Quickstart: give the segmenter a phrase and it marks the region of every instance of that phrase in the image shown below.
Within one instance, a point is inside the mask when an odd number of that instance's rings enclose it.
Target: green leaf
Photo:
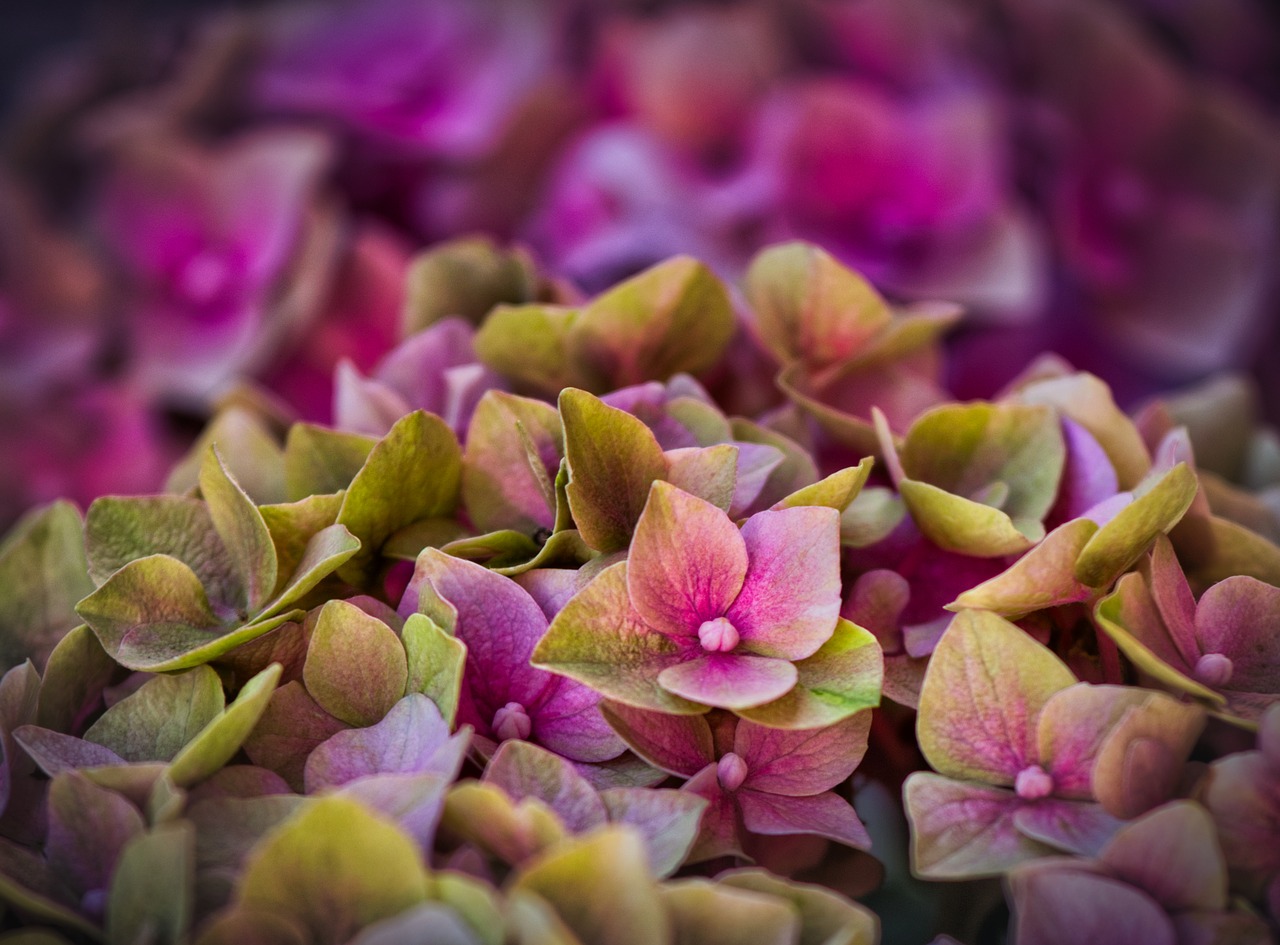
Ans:
[[[405,692],[408,675],[405,651],[394,631],[383,622],[345,601],[335,600],[327,603],[321,611],[312,636],[303,670],[304,682],[309,693],[331,715],[351,725],[368,726],[380,721]]]
[[[306,551],[307,544],[315,534],[335,523],[345,494],[341,493],[315,495],[293,502],[260,506],[259,510],[268,528],[275,547],[280,579],[286,579],[295,572]]]
[[[234,757],[265,711],[282,673],[281,664],[274,663],[248,681],[230,704],[207,723],[173,758],[168,773],[173,783],[179,787],[186,787],[197,783],[214,774]]]
[[[640,420],[621,410],[609,406],[585,391],[569,388],[560,393],[559,408],[564,428],[566,457],[569,479],[566,491],[575,524],[584,541],[593,548],[606,553],[626,548],[646,502],[652,482],[666,478],[668,465],[654,435]]]
[[[200,476],[200,486],[212,521],[229,555],[241,586],[246,591],[248,610],[257,611],[275,589],[277,577],[277,562],[275,548],[270,531],[257,507],[229,475],[214,446],[205,456]]]
[[[742,945],[745,941],[757,945],[793,945],[798,939],[800,928],[799,914],[786,901],[752,891],[723,886],[706,879],[687,879],[667,884],[661,890],[661,897],[675,930],[672,941],[678,945]]]
[[[890,324],[893,316],[887,303],[866,280],[817,246],[799,241],[768,247],[753,258],[745,277],[745,291],[756,316],[754,325],[765,346],[781,364],[799,360],[818,367],[847,359]]]
[[[740,869],[718,874],[717,881],[723,885],[767,894],[786,900],[799,911],[802,925],[798,945],[876,945],[880,937],[880,919],[873,911],[858,903],[849,901],[822,886],[787,881],[760,869]]]
[[[736,329],[736,319],[725,287],[705,265],[688,257],[676,257],[660,263],[610,289],[589,303],[572,325],[567,340],[570,357],[585,370],[588,366],[606,385],[607,390],[654,380],[664,380],[680,372],[696,374],[718,364]]]
[[[1089,519],[1076,519],[1060,526],[1048,534],[1046,538],[1002,573],[962,593],[946,609],[957,610],[966,608],[987,610],[1008,617],[1014,617],[1055,606],[1089,600],[1095,591],[1075,578],[1075,566],[1081,551],[1098,531],[1098,526]]]
[[[532,261],[523,249],[504,250],[486,236],[469,236],[443,242],[420,253],[413,259],[405,279],[406,298],[402,312],[401,337],[408,337],[449,316],[459,316],[477,325],[496,304],[532,301],[537,296],[539,279]]]
[[[29,512],[21,518],[0,544],[0,674],[30,657],[39,668],[43,668],[55,646],[79,620],[74,608],[76,603],[94,590],[85,553],[83,528],[79,512],[70,502],[59,501]]]
[[[637,834],[624,828],[605,828],[584,839],[562,845],[544,855],[518,874],[510,888],[512,893],[531,892],[545,900],[580,940],[594,945],[670,945],[670,926],[656,887],[649,874],[644,846]]]
[[[398,421],[387,435],[374,448],[347,491],[338,519],[361,543],[361,549],[338,572],[344,580],[359,586],[366,581],[384,542],[400,529],[419,520],[452,514],[458,503],[461,471],[461,452],[456,438],[444,421],[424,411],[416,411]]]
[[[287,435],[284,455],[286,495],[290,501],[299,501],[314,495],[332,494],[344,491],[352,482],[364,464],[377,441],[373,438],[304,423],[292,425]]]
[[[128,762],[171,761],[190,740],[224,708],[224,693],[217,673],[205,665],[187,672],[171,676],[159,675],[149,680],[136,692],[112,706],[85,733],[85,739],[108,748]]]
[[[94,633],[83,623],[69,632],[54,649],[46,665],[40,689],[37,723],[42,727],[61,733],[69,732],[75,722],[111,681],[118,668],[114,660],[105,652]]]
[[[1052,694],[1076,683],[1075,677],[1059,658],[1016,625],[986,611],[963,611],[954,618],[932,653],[920,697],[917,736],[923,754],[933,768],[945,776],[997,785],[1011,785],[1021,769],[1038,760],[1035,722],[1041,710]]]
[[[934,543],[947,550],[982,556],[993,556],[1021,552],[1044,536],[1043,519],[1054,503],[1065,462],[1066,450],[1057,413],[1049,407],[978,403],[937,407],[917,419],[908,431],[898,458],[901,471],[899,490],[919,527]],[[882,443],[884,449],[892,451],[891,443]]]
[[[792,493],[773,506],[774,510],[804,506],[820,506],[833,508],[842,513],[854,502],[861,492],[869,477],[874,465],[874,458],[868,455],[857,466],[844,469]]]
[[[446,632],[426,614],[413,614],[406,620],[401,634],[407,665],[407,679],[404,694],[419,692],[429,697],[436,705],[448,725],[452,727],[456,718],[467,651],[466,644]]]
[[[253,411],[240,406],[231,406],[219,411],[184,457],[171,471],[164,490],[171,493],[189,493],[197,487],[201,469],[209,448],[216,445],[229,474],[257,504],[281,502],[287,498],[284,464],[284,452],[267,426]]]
[[[676,449],[665,452],[664,456],[667,466],[665,480],[686,492],[710,502],[728,513],[733,500],[737,477],[738,447],[728,444],[720,444],[708,447],[697,447]]]
[[[566,604],[552,622],[531,656],[532,665],[573,678],[617,701],[640,708],[675,714],[702,714],[707,708],[670,694],[656,683],[661,670],[682,661],[680,648],[667,637],[648,627],[632,610],[628,591],[626,561],[606,568]]]
[[[242,874],[237,908],[265,911],[304,927],[308,941],[321,945],[342,945],[362,928],[395,915],[427,899],[429,880],[415,842],[389,821],[353,800],[332,794],[315,800],[270,833],[254,848]]]
[[[234,567],[213,522],[205,503],[195,499],[177,496],[122,497],[100,497],[90,506],[85,523],[86,546],[90,573],[96,584],[101,585],[132,562],[155,555],[164,555],[182,562],[195,574],[211,600],[229,607],[245,607],[246,600]]]
[[[190,823],[181,821],[158,827],[132,840],[122,853],[113,878],[107,909],[107,942],[111,945],[135,945],[142,941],[165,945],[184,943],[194,912],[195,855],[195,831]]]
[[[486,393],[476,406],[468,430],[462,477],[462,498],[470,518],[478,530],[488,532],[509,529],[529,534],[554,524],[556,505],[555,485],[547,468],[556,469],[564,452],[564,439],[558,412],[547,403],[494,390]]]
[[[1113,582],[1143,554],[1159,534],[1166,533],[1180,520],[1194,500],[1198,487],[1196,475],[1186,463],[1181,463],[1149,484],[1134,491],[1135,499],[1098,530],[1081,551],[1075,567],[1075,577],[1091,587],[1106,587]]]
[[[870,632],[841,617],[831,638],[812,656],[796,662],[798,681],[795,688],[779,699],[756,708],[740,710],[736,714],[751,721],[777,728],[800,729],[829,726],[856,713],[880,705],[884,663],[879,644]]]
[[[521,564],[534,558],[542,548],[526,533],[508,529],[504,529],[454,541],[443,546],[440,550],[454,557],[483,564],[493,569],[497,569]]]
[[[361,543],[343,525],[335,524],[322,529],[309,539],[292,575],[279,595],[264,608],[256,621],[275,620],[284,609],[292,607],[300,601],[324,579],[334,573],[358,552]]]
[[[524,305],[516,307],[500,305],[493,310],[477,332],[474,342],[476,355],[482,363],[522,387],[547,396],[553,396],[564,386],[578,383],[591,387],[591,379],[580,376],[569,360],[568,343],[570,332],[579,315],[578,309],[549,305]]]

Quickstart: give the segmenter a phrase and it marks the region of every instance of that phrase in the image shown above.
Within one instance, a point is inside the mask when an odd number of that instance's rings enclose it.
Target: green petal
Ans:
[[[322,609],[309,644],[303,671],[304,682],[309,693],[331,715],[354,726],[368,726],[379,722],[404,694],[408,675],[405,651],[394,630],[347,601],[332,600]]]
[[[223,710],[225,702],[221,683],[216,672],[206,665],[187,672],[168,676],[155,676],[134,693],[111,707],[85,733],[85,739],[108,748],[127,761],[135,762],[172,760],[193,737]]]
[[[446,632],[426,614],[413,614],[405,622],[401,635],[407,663],[408,675],[405,689],[406,693],[422,692],[436,704],[447,724],[452,727],[457,711],[467,650],[464,643]]]
[[[256,611],[275,590],[277,575],[277,558],[271,534],[261,513],[236,482],[231,479],[215,447],[210,447],[201,468],[200,485],[212,521],[227,550],[241,586],[245,589],[249,611]]]
[[[531,304],[516,307],[500,305],[491,312],[476,334],[474,345],[478,359],[488,367],[510,379],[518,386],[552,397],[563,387],[573,384],[595,387],[593,378],[582,376],[569,359],[568,337],[579,315],[578,310],[561,306]]]
[[[107,908],[107,942],[111,945],[135,945],[140,941],[177,945],[185,941],[194,910],[195,834],[191,823],[181,822],[161,826],[132,840],[122,853],[113,878]]]
[[[361,543],[360,551],[338,571],[345,581],[359,585],[368,580],[384,542],[400,529],[419,520],[452,514],[458,503],[462,462],[457,439],[443,420],[422,410],[400,419],[370,453],[368,459],[348,488],[338,519]]]
[[[879,644],[870,632],[841,617],[832,637],[812,656],[795,663],[798,673],[798,682],[794,689],[778,700],[755,708],[739,710],[738,715],[751,721],[776,728],[803,729],[832,725],[860,711],[878,706],[880,702],[884,663]]]
[[[185,746],[172,760],[168,773],[171,780],[179,787],[190,786],[214,774],[235,756],[265,711],[282,673],[282,666],[276,662],[256,675],[243,686],[233,702],[211,719]]]
[[[373,438],[299,422],[291,427],[287,436],[284,456],[287,499],[297,502],[313,495],[333,494],[346,490],[363,466],[377,441]]]
[[[539,279],[533,263],[526,252],[519,248],[508,250],[501,248],[486,236],[473,236],[446,241],[420,253],[413,259],[405,279],[406,297],[402,314],[401,337],[408,337],[449,316],[461,316],[476,325],[497,304],[530,301],[537,295]]]

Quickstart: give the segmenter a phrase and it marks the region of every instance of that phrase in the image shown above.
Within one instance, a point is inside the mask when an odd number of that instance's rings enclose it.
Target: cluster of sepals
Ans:
[[[287,422],[269,401],[243,397],[215,418],[160,496],[99,498],[83,517],[67,502],[31,512],[1,547],[0,898],[53,941],[242,943],[874,943],[879,919],[849,899],[887,878],[882,904],[920,890],[893,870],[893,825],[879,825],[876,846],[850,800],[902,782],[915,878],[1005,877],[1018,942],[1266,942],[1280,917],[1280,551],[1266,498],[1194,465],[1192,442],[1221,428],[1212,395],[1171,400],[1127,418],[1100,381],[1047,357],[990,402],[949,402],[940,339],[959,313],[943,305],[896,309],[820,249],[789,243],[758,255],[739,300],[699,262],[675,258],[589,300],[539,274],[525,255],[470,241],[427,252],[412,271],[403,342],[371,376],[340,366],[333,427]],[[1236,455],[1275,472],[1274,441],[1246,426]],[[753,373],[772,360],[777,396],[753,388]],[[867,751],[874,710],[873,773],[852,777]]]

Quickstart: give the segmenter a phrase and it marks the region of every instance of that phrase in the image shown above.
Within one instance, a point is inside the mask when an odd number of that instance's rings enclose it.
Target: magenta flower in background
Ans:
[[[184,402],[200,404],[236,376],[260,366],[321,300],[333,248],[332,221],[326,221],[313,201],[329,157],[328,143],[320,136],[302,132],[263,131],[208,152],[179,142],[143,144],[123,151],[102,189],[95,218],[126,281],[127,321],[135,377],[143,388]]]

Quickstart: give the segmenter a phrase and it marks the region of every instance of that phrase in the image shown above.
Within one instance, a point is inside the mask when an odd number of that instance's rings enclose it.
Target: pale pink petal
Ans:
[[[613,702],[606,702],[602,708],[604,716],[635,752],[651,764],[673,774],[690,777],[716,760],[712,732],[705,715],[675,715],[644,710]]]
[[[760,512],[747,521],[741,532],[750,564],[742,588],[726,615],[738,631],[745,649],[756,654],[793,660],[809,657],[832,635],[841,605],[839,515],[833,508],[800,507],[778,511]]]
[[[734,710],[750,708],[770,702],[789,692],[797,683],[798,673],[793,663],[783,660],[731,653],[718,653],[703,656],[665,668],[658,676],[659,685],[672,694],[706,705]]]
[[[1014,824],[1021,833],[1033,839],[1064,851],[1085,856],[1095,856],[1110,839],[1123,822],[1109,814],[1097,804],[1046,798],[1040,801],[1025,804],[1014,813]]]
[[[615,758],[625,750],[625,744],[604,719],[599,710],[600,694],[575,680],[561,678],[544,692],[540,703],[530,709],[533,740],[566,759],[584,762],[599,762]]]
[[[765,835],[812,834],[834,840],[859,849],[871,849],[871,839],[850,803],[832,792],[803,797],[784,796],[743,789],[737,796],[744,823],[748,830]]]

